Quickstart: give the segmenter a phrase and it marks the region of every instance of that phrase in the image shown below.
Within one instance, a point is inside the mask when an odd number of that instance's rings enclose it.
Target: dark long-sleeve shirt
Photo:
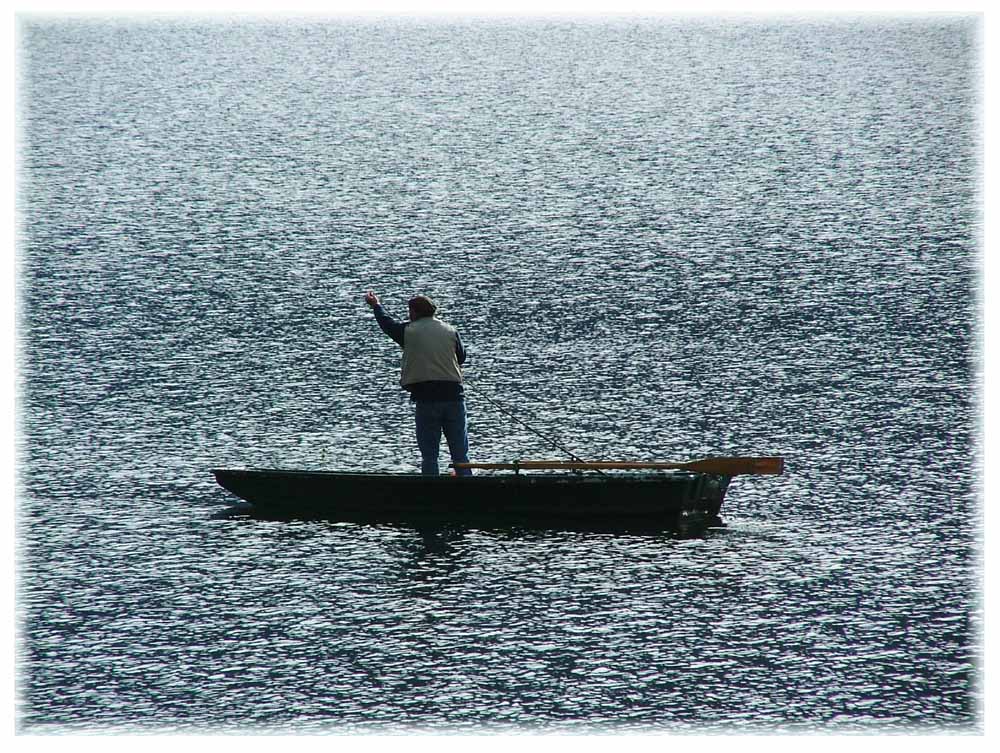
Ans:
[[[430,381],[418,382],[404,386],[410,393],[411,401],[442,401],[463,399],[464,391],[462,382],[442,381]],[[405,340],[405,329],[409,322],[401,322],[396,320],[387,313],[379,303],[373,307],[373,312],[378,323],[383,332],[403,348]],[[466,360],[466,352],[460,337],[456,331],[456,353],[457,361],[461,366]]]

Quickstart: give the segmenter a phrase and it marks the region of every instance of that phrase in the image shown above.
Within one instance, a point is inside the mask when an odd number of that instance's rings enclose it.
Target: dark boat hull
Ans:
[[[360,473],[248,469],[219,469],[212,471],[220,485],[261,511],[288,514],[319,514],[332,520],[401,522],[433,520],[451,522],[478,521],[539,523],[552,521],[614,523],[672,523],[678,516],[696,514],[718,516],[730,478],[699,473],[621,474],[534,474],[478,475],[469,477],[425,476],[414,474]]]

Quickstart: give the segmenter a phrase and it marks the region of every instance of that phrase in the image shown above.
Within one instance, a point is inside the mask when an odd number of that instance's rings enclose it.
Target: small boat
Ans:
[[[568,523],[671,524],[680,516],[701,515],[717,517],[733,476],[744,474],[781,474],[784,465],[781,457],[708,458],[684,463],[524,461],[509,463],[468,463],[457,466],[484,471],[472,476],[426,476],[417,474],[259,469],[213,469],[218,484],[253,506],[255,511],[292,515],[317,514],[332,520],[360,522],[421,522]]]

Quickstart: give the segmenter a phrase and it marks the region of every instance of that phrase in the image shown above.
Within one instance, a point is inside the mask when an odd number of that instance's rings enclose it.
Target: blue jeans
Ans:
[[[419,401],[415,403],[416,435],[422,459],[421,472],[426,475],[435,475],[439,473],[438,457],[442,432],[445,436],[453,463],[461,463],[468,462],[467,414],[464,400],[452,400],[450,401]],[[471,469],[456,469],[457,475],[472,475]]]

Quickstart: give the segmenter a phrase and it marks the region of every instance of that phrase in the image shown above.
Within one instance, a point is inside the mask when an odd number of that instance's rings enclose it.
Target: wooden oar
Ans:
[[[491,470],[681,470],[718,475],[732,476],[739,475],[777,475],[783,473],[784,463],[782,457],[712,457],[685,462],[630,461],[599,461],[591,462],[536,460],[528,460],[511,463],[461,463],[451,464],[456,468]]]

